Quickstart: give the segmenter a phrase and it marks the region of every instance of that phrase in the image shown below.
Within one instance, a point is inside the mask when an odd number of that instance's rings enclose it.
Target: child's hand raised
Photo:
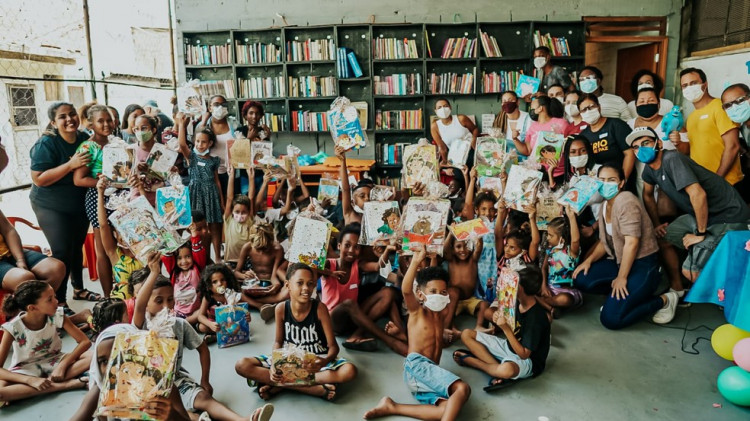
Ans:
[[[427,254],[426,249],[424,245],[420,243],[409,244],[409,249],[413,252],[412,265],[415,262],[420,263],[426,258]]]
[[[477,169],[476,168],[472,168],[472,170],[470,172],[470,179],[472,180],[476,180],[478,175]]]
[[[151,273],[160,273],[161,271],[161,256],[159,253],[153,252],[155,253],[151,253],[148,257],[148,262],[147,264]]]
[[[96,187],[99,192],[103,192],[107,188],[109,184],[109,180],[104,176],[100,173],[97,183]]]
[[[523,207],[523,211],[529,215],[529,220],[534,220],[536,216],[536,208],[535,204],[530,204],[532,205],[527,205]]]
[[[574,211],[570,205],[569,204],[565,206],[565,213],[571,221],[575,221],[576,219],[576,215]]]
[[[183,112],[178,112],[175,116],[174,120],[177,127],[181,127],[185,125],[187,121]]]
[[[343,147],[339,146],[336,146],[334,150],[335,156],[342,160],[344,160],[346,151]]]
[[[273,179],[273,176],[270,171],[266,171],[265,173],[264,171],[263,182],[268,183]]]

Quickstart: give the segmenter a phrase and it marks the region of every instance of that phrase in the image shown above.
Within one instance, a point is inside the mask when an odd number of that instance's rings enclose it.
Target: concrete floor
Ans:
[[[715,356],[708,341],[701,340],[696,347],[700,355],[690,355],[681,351],[682,329],[688,321],[691,328],[703,323],[712,328],[725,323],[721,312],[712,305],[694,305],[689,309],[679,309],[675,321],[667,328],[644,322],[620,332],[607,331],[599,324],[598,315],[603,297],[587,296],[583,307],[554,322],[552,329],[552,345],[546,370],[542,376],[490,395],[481,390],[489,378],[477,371],[456,366],[451,357],[452,351],[460,346],[460,342],[443,353],[442,365],[460,376],[472,386],[473,395],[459,417],[463,420],[539,420],[541,416],[553,420],[749,420],[750,409],[737,407],[726,401],[716,390],[716,376],[732,363]],[[402,359],[380,344],[381,350],[375,353],[350,352],[342,348],[341,355],[358,365],[360,376],[352,383],[342,387],[335,403],[289,393],[279,395],[272,400],[276,407],[275,420],[357,420],[385,394],[400,402],[415,403],[402,380]],[[256,313],[251,325],[254,335],[252,342],[227,349],[211,346],[212,360],[211,381],[216,397],[241,414],[248,414],[263,402],[234,371],[234,363],[241,357],[270,352],[273,336],[273,324],[263,325]],[[76,410],[85,392],[73,391],[16,403],[0,411],[1,420],[65,420]],[[186,368],[192,373],[200,374],[197,353],[186,350],[184,360]],[[687,333],[684,343],[687,349],[698,336],[710,338],[710,330],[700,329]],[[459,327],[470,327],[474,323],[462,316]],[[70,300],[74,309],[89,304]],[[66,337],[64,350],[72,348],[72,341]],[[713,408],[715,403],[721,404],[722,408]],[[95,283],[90,289],[99,289]]]

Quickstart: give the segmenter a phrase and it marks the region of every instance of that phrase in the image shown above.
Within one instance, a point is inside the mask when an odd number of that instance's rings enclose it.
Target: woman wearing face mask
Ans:
[[[82,248],[88,229],[89,223],[85,211],[85,200],[86,188],[75,186],[73,173],[76,169],[89,164],[91,157],[86,151],[76,152],[78,148],[89,136],[79,131],[79,118],[73,104],[58,102],[49,106],[48,113],[52,129],[47,129],[30,150],[32,187],[29,197],[33,211],[52,251],[52,256],[65,264],[66,272],[62,283],[56,292],[59,305],[66,308],[67,280],[69,276],[74,289],[74,299],[83,299],[94,298],[91,292],[84,289],[82,273]]]
[[[627,103],[619,96],[603,92],[602,81],[603,83],[603,74],[597,67],[591,66],[586,66],[581,71],[579,78],[579,88],[583,93],[595,95],[599,100],[601,107],[601,115],[605,117],[616,118],[626,121],[630,119],[634,118],[627,106]]]
[[[588,157],[598,164],[613,163],[622,167],[627,180],[626,190],[635,192],[635,181],[632,175],[635,162],[635,156],[632,150],[628,146],[625,140],[632,130],[624,121],[614,118],[602,117],[601,110],[598,98],[591,94],[584,94],[579,99],[577,104],[582,118],[589,126],[580,133],[592,144],[593,156]]]
[[[569,185],[574,182],[577,177],[585,175],[594,175],[595,161],[589,157],[593,156],[593,150],[590,143],[585,137],[578,135],[571,135],[565,142],[562,153],[562,157],[564,172],[561,176],[554,179],[555,183],[559,185]],[[597,197],[591,200],[597,205],[588,206],[576,217],[582,238],[581,243],[583,250],[587,251],[593,244],[598,226],[594,213],[593,208],[598,208],[599,203],[602,199],[596,195]]]
[[[133,128],[137,146],[135,150],[136,167],[140,183],[141,189],[132,189],[133,194],[136,196],[142,192],[144,192],[147,199],[153,207],[155,204],[155,198],[156,190],[165,185],[164,180],[149,176],[149,166],[147,163],[148,157],[156,141],[156,134],[158,130],[158,123],[157,119],[149,115],[144,114],[137,118]]]
[[[638,115],[636,110],[638,93],[642,90],[648,88],[653,89],[656,93],[659,103],[658,115],[665,115],[671,110],[674,105],[670,100],[663,98],[659,98],[663,88],[663,81],[658,75],[646,69],[642,69],[636,73],[631,81],[630,89],[632,96],[635,99],[628,103],[628,108],[632,116],[635,117]]]
[[[476,141],[479,131],[475,124],[466,115],[452,115],[452,109],[449,101],[444,98],[439,98],[435,104],[435,112],[438,118],[431,125],[431,135],[438,148],[441,160],[445,164],[447,161],[448,152],[455,142],[465,139],[471,138],[471,149],[475,149]]]
[[[565,118],[569,121],[571,128],[571,134],[578,134],[589,125],[582,120],[577,103],[581,93],[577,91],[566,93],[564,102]]]
[[[532,99],[529,110],[529,116],[532,122],[526,134],[527,142],[517,145],[520,154],[528,156],[533,153],[539,132],[553,132],[567,137],[571,131],[569,123],[563,117],[564,113],[562,104],[556,100],[544,95],[538,95]],[[540,162],[546,171],[552,188],[555,184],[553,178],[563,175],[563,169],[562,162],[553,159]]]
[[[124,109],[121,131],[121,138],[127,142],[131,144],[136,143],[136,141],[133,129],[135,125],[135,119],[140,116],[145,114],[144,109],[140,105],[136,104],[130,104]]]
[[[606,328],[615,330],[627,327],[647,317],[657,314],[659,322],[668,323],[673,319],[678,299],[676,292],[669,292],[657,297],[653,295],[660,283],[657,242],[652,223],[641,202],[631,192],[621,191],[625,183],[623,172],[620,167],[606,164],[599,169],[598,177],[603,183],[599,191],[605,200],[599,219],[599,242],[588,256],[573,272],[574,286],[581,291],[609,295],[600,313],[600,321]]]
[[[218,173],[223,195],[226,195],[228,180],[227,168],[228,154],[228,146],[227,142],[234,137],[235,128],[230,120],[228,106],[226,98],[221,95],[214,95],[209,100],[208,112],[203,117],[201,123],[196,127],[195,134],[204,129],[210,130],[216,137],[216,141],[210,151],[210,155],[219,158],[220,162]]]
[[[525,141],[527,133],[532,122],[528,113],[519,109],[519,99],[516,93],[512,91],[506,91],[501,94],[501,109],[494,119],[492,127],[496,129],[500,129],[506,138],[513,140],[513,145],[508,144],[518,151]],[[519,159],[525,159],[525,155],[519,154]]]

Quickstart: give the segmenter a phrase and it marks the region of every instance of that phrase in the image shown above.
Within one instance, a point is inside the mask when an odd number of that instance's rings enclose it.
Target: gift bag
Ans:
[[[102,149],[102,173],[109,181],[111,187],[118,188],[124,188],[128,187],[128,178],[133,167],[134,159],[134,150],[123,141],[118,142],[112,142],[106,145]]]
[[[400,226],[401,216],[399,205],[397,201],[386,201],[382,202],[374,201],[369,201],[364,204],[364,213],[362,219],[362,229],[360,237],[359,244],[368,245],[388,245],[396,236]]]
[[[290,344],[286,344],[283,348],[273,350],[271,362],[272,370],[281,376],[281,380],[277,383],[271,383],[276,386],[308,386],[314,384],[315,378],[315,372],[310,369],[318,358],[314,353],[307,352],[302,349]]]
[[[446,226],[451,204],[450,200],[442,199],[430,199],[411,197],[404,208],[404,212],[402,217],[401,236],[403,239],[402,248],[405,254],[412,254],[411,245],[415,243],[419,243],[424,245],[428,253],[436,253],[442,257]]]
[[[148,420],[152,419],[143,411],[144,403],[157,396],[168,397],[171,391],[177,366],[175,367],[179,343],[174,337],[172,326],[174,320],[165,308],[151,320],[149,331],[142,331],[135,333],[119,333],[115,338],[112,350],[102,384],[96,416],[113,417],[127,419]]]
[[[504,266],[498,274],[496,293],[498,309],[505,318],[508,325],[514,330],[516,325],[517,297],[519,278],[517,272],[510,268]]]
[[[201,81],[194,79],[185,83],[183,86],[178,88],[176,93],[177,99],[178,110],[189,116],[196,117],[201,117],[207,110],[206,105],[202,98],[199,87]]]
[[[477,170],[478,177],[497,177],[504,172],[503,162],[506,148],[506,140],[503,138],[489,137],[482,137],[477,139],[475,154],[475,160],[474,165]]]
[[[436,146],[428,143],[427,139],[420,139],[419,143],[404,146],[403,156],[403,187],[412,189],[417,182],[426,183],[439,180],[439,166]]]
[[[490,232],[490,230],[481,217],[464,222],[458,223],[450,227],[450,229],[457,241],[475,240]]]
[[[602,182],[595,178],[584,175],[577,178],[577,180],[574,185],[568,189],[558,201],[562,205],[570,205],[573,210],[576,214],[580,214],[581,211],[586,208],[598,192]]]
[[[351,104],[350,100],[345,97],[338,97],[332,104],[327,114],[328,121],[332,137],[336,146],[340,146],[345,150],[356,150],[365,147],[367,143],[367,137],[360,121],[357,108]]]
[[[537,226],[540,231],[546,231],[550,221],[562,215],[562,206],[556,201],[560,198],[561,191],[551,191],[547,185],[543,184],[538,193],[537,198],[536,210]]]
[[[150,174],[161,180],[166,180],[175,164],[179,153],[170,149],[166,145],[159,143],[154,143],[146,161]]]
[[[255,167],[262,165],[260,164],[265,161],[274,159],[273,152],[273,146],[272,142],[266,141],[251,141],[250,144],[250,149],[251,161]]]
[[[543,176],[541,172],[519,165],[513,165],[508,176],[505,190],[502,195],[507,207],[521,211],[523,211],[524,206],[534,205],[536,199],[537,191]]]
[[[495,177],[490,177],[480,176],[478,180],[480,190],[492,192],[495,196],[496,199],[501,199],[503,191],[502,179]]]
[[[251,145],[252,142],[243,136],[240,132],[236,132],[237,137],[233,139],[228,140],[227,144],[229,161],[231,166],[235,169],[242,169],[246,170],[254,166],[252,158]]]
[[[448,164],[453,167],[460,168],[465,167],[471,147],[471,134],[467,135],[468,139],[461,139],[454,141],[450,148],[447,156]]]
[[[291,230],[290,243],[286,256],[287,260],[291,263],[303,263],[311,267],[318,269],[324,268],[327,254],[332,225],[329,221],[318,215],[313,214],[310,212],[301,212],[295,220]]]
[[[177,250],[182,243],[181,237],[170,227],[160,217],[144,196],[140,196],[121,205],[109,216],[109,220],[124,242],[133,253],[137,259],[145,265],[148,261],[148,257],[152,252],[171,253]]]
[[[215,310],[215,319],[220,329],[217,333],[217,342],[219,348],[224,348],[243,343],[249,342],[250,336],[250,330],[246,317],[249,312],[249,307],[247,303],[239,302],[242,295],[238,292],[227,289],[225,294],[227,301],[227,305],[217,306]]]
[[[170,186],[159,188],[156,192],[156,210],[158,215],[168,224],[175,228],[187,228],[192,223],[192,219],[189,190],[188,186],[174,184]]]
[[[317,199],[321,202],[326,199],[329,199],[331,206],[336,206],[338,202],[339,194],[339,184],[338,180],[333,179],[330,175],[325,175],[321,179],[318,188],[318,192]]]

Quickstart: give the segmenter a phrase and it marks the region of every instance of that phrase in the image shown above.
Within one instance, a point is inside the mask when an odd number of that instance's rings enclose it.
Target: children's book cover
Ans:
[[[519,280],[517,272],[510,268],[504,266],[498,275],[496,294],[497,299],[498,309],[504,317],[508,325],[515,330],[516,323],[517,301],[517,295]]]
[[[166,226],[154,209],[149,203],[145,196],[139,196],[116,210],[110,215],[109,220],[117,231],[123,241],[130,249],[139,261],[145,264],[150,253],[155,251],[166,253],[175,251],[182,242],[180,236],[172,229]]]
[[[490,232],[490,230],[481,218],[478,218],[452,225],[450,229],[457,240],[464,241],[475,238],[478,238]]]
[[[498,177],[488,177],[480,176],[478,181],[480,190],[489,191],[494,194],[496,199],[500,199],[502,197],[503,189],[502,180]]]
[[[284,348],[273,350],[272,355],[271,364],[273,371],[281,376],[281,380],[274,385],[281,386],[302,386],[314,384],[316,373],[311,369],[317,358],[315,354],[307,352],[300,348],[287,344]]]
[[[564,135],[551,132],[538,132],[536,141],[532,155],[536,160],[537,162],[542,163],[548,160],[553,160],[557,161],[560,159],[561,153],[565,139]]]
[[[592,199],[598,192],[602,182],[595,178],[583,175],[579,177],[574,185],[565,192],[558,202],[563,205],[570,205],[573,210],[578,214],[589,205]]]
[[[152,148],[147,158],[146,163],[149,168],[151,173],[162,180],[166,180],[175,164],[179,153],[169,149],[166,145],[159,143],[155,143]]]
[[[251,145],[251,141],[245,138],[240,138],[236,139],[230,139],[227,143],[229,161],[233,168],[238,169],[244,169],[246,170],[250,168],[254,165],[252,158]]]
[[[102,148],[102,173],[109,180],[112,187],[119,188],[124,188],[128,187],[128,178],[133,167],[134,157],[134,153],[133,149],[124,144],[110,145],[108,144]]]
[[[322,221],[302,216],[298,216],[295,221],[292,233],[288,253],[288,261],[292,263],[303,263],[315,268],[319,269],[324,267],[327,253],[331,229],[331,223],[327,221]]]
[[[433,199],[410,198],[404,210],[402,221],[403,244],[402,248],[406,254],[411,254],[410,244],[419,243],[425,245],[428,253],[437,253],[442,256],[443,245],[445,238],[445,233],[447,220],[450,208],[450,201],[441,199],[431,200]]]
[[[329,178],[321,178],[320,183],[318,187],[318,195],[317,197],[318,201],[322,201],[325,199],[329,199],[331,203],[331,207],[337,205],[339,196],[339,184],[338,180],[333,179]]]
[[[519,165],[513,165],[508,176],[505,190],[502,195],[507,207],[522,211],[525,206],[533,205],[535,203],[537,192],[543,176],[541,172]]]
[[[466,163],[471,147],[471,142],[463,139],[454,142],[449,150],[447,159],[449,165],[455,167],[460,168],[466,165]]]
[[[407,188],[413,188],[418,181],[424,184],[429,182],[438,180],[439,169],[436,146],[429,144],[413,144],[404,146],[403,159],[403,185]]]
[[[357,109],[349,104],[339,108],[334,108],[327,112],[327,116],[329,123],[332,136],[336,146],[340,146],[346,150],[356,150],[366,146],[366,136],[360,121]]]
[[[157,189],[156,194],[156,211],[166,223],[171,225],[176,228],[187,228],[192,222],[189,190],[189,186],[170,186]]]
[[[401,220],[401,215],[398,202],[394,201],[386,201],[382,202],[371,201],[364,203],[364,211],[362,225],[362,234],[360,237],[360,244],[371,245],[386,245],[390,244],[391,239],[395,238],[399,229]]]
[[[557,202],[559,195],[555,192],[554,192],[547,189],[538,193],[536,208],[537,212],[536,216],[538,229],[542,231],[546,231],[550,221],[562,215],[562,206]]]
[[[237,303],[239,304],[219,306],[215,308],[215,319],[220,328],[219,332],[217,332],[217,341],[219,348],[224,348],[243,343],[249,342],[250,335],[250,331],[246,316],[249,312],[249,307],[247,303]]]
[[[506,149],[506,141],[504,138],[482,137],[477,139],[475,154],[475,167],[479,176],[492,177],[497,177],[504,171],[503,160]]]
[[[264,161],[274,160],[273,151],[273,146],[272,142],[264,141],[250,141],[250,146],[252,161],[253,165],[258,166],[262,166]]]
[[[541,83],[540,79],[526,75],[521,74],[519,78],[517,83],[515,93],[520,97],[524,97],[530,94],[533,94],[537,92]]]

